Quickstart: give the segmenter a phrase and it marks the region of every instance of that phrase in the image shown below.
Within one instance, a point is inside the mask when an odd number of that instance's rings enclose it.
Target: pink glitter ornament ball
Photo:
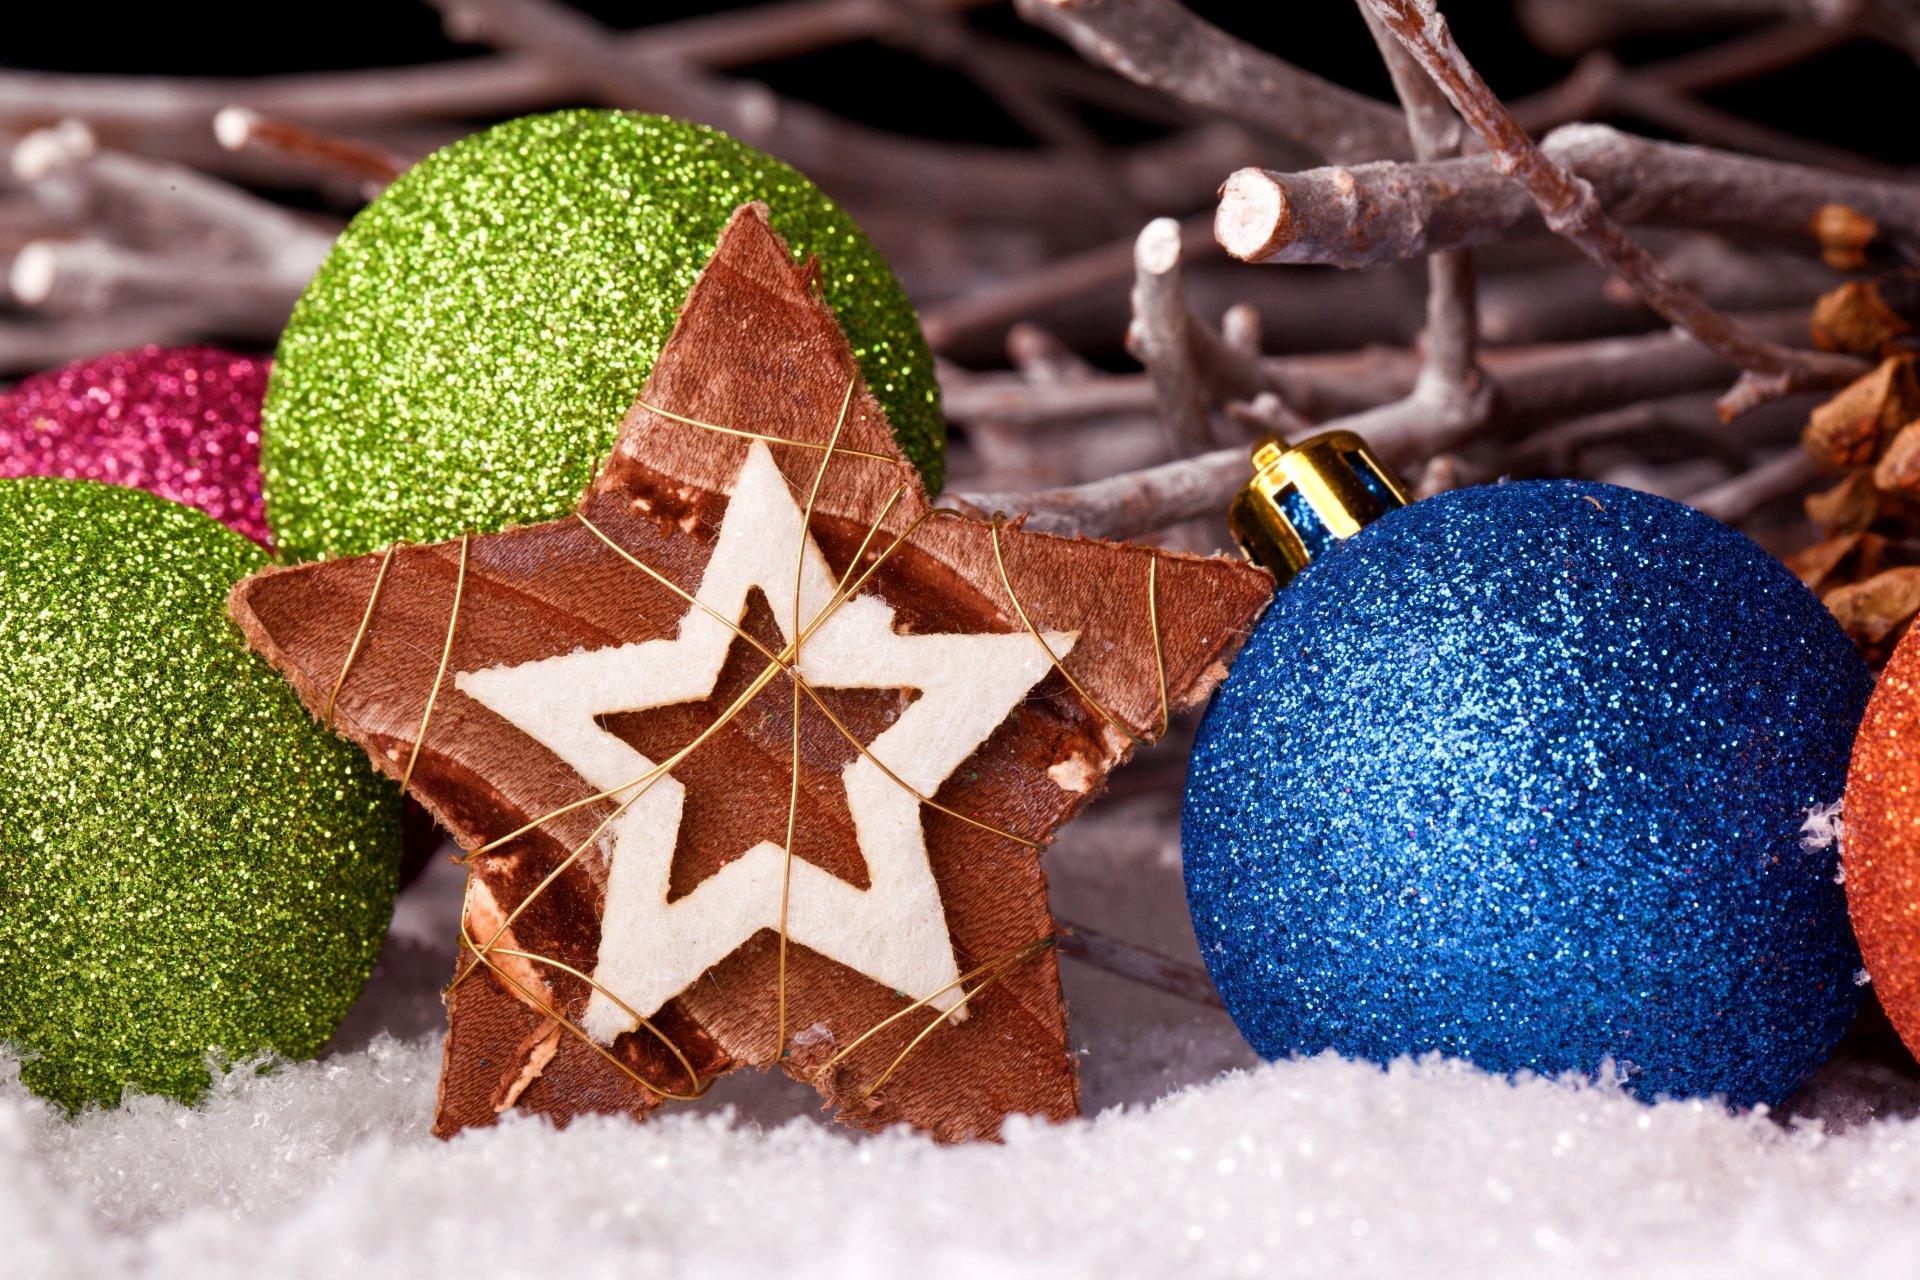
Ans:
[[[30,476],[77,478],[142,489],[202,511],[262,545],[272,545],[263,509],[259,468],[259,418],[269,370],[268,360],[205,347],[165,348],[150,346],[83,361],[26,379],[0,396],[0,479]]]

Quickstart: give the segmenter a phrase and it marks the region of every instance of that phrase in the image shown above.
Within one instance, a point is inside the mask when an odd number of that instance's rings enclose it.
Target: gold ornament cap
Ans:
[[[1350,537],[1389,511],[1411,501],[1402,483],[1353,431],[1329,431],[1289,447],[1276,437],[1266,437],[1251,452],[1255,474],[1229,506],[1228,527],[1245,556],[1273,573],[1282,587],[1336,542]]]

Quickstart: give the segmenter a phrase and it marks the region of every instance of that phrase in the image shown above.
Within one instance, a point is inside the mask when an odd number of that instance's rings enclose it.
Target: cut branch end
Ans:
[[[1280,253],[1295,237],[1294,219],[1285,187],[1271,174],[1259,168],[1245,168],[1230,175],[1221,190],[1214,225],[1215,240],[1233,257],[1248,262],[1262,262]]]

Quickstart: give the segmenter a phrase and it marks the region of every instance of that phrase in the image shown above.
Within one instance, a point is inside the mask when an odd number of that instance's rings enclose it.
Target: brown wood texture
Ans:
[[[776,1049],[778,934],[763,929],[663,1008],[654,1022],[688,1056],[702,1082],[737,1066],[778,1067],[815,1086],[843,1121],[868,1130],[903,1121],[946,1141],[995,1136],[1008,1114],[1074,1115],[1078,1093],[1052,950],[1039,951],[970,1003],[965,1021],[940,1023],[870,1099],[861,1096],[934,1015],[925,1009],[899,1020],[828,1071],[827,1057],[909,1003],[902,995],[797,944],[789,947],[787,1053]],[[856,361],[830,312],[755,205],[731,221],[580,513],[632,555],[690,593],[697,591],[750,441],[662,417],[642,406],[792,441],[830,438]],[[1001,527],[1007,575],[1035,627],[1080,633],[1064,664],[1087,692],[1141,740],[1158,736],[1162,702],[1147,595],[1151,562],[1168,699],[1176,712],[1210,693],[1272,591],[1267,574],[1238,562]],[[676,635],[690,606],[571,519],[473,537],[449,673]],[[590,987],[554,964],[500,956],[501,977],[480,970],[452,989],[437,1133],[490,1122],[509,1105],[564,1121],[587,1111],[647,1112],[660,1101],[533,1003],[578,1021]],[[937,792],[938,804],[1042,844],[1093,797],[1135,747],[1055,673],[1045,678]],[[398,779],[416,742],[453,606],[461,543],[399,548],[338,701],[334,725]],[[413,774],[412,790],[468,851],[595,792],[569,766],[454,686],[448,674]],[[791,772],[792,688],[777,676],[746,709],[672,772],[689,791],[668,896],[676,898],[761,838],[784,844]],[[1045,882],[1035,849],[922,805],[924,838],[961,973],[1052,935]],[[236,586],[230,607],[244,631],[318,715],[345,663],[381,563],[379,555],[267,571]],[[867,582],[907,632],[1024,632],[994,558],[991,526],[973,518],[931,518]],[[857,384],[839,447],[881,456],[834,455],[825,470],[809,530],[837,575],[846,571],[890,497],[904,485],[865,559],[927,512],[927,499],[875,401]],[[794,854],[860,887],[867,881],[838,778],[854,749],[810,703],[802,711],[800,828]],[[571,812],[472,862],[467,930],[484,941],[612,810],[603,801]],[[596,845],[533,899],[498,944],[592,973],[598,947],[607,869]],[[655,760],[699,734],[767,662],[736,638],[715,691],[703,702],[607,715],[600,724]],[[863,743],[911,704],[915,690],[821,690]],[[691,1087],[684,1067],[644,1029],[620,1037],[609,1051],[643,1078],[677,1093]],[[826,453],[778,443],[770,452],[803,503]],[[774,649],[773,602],[753,595],[741,625]]]

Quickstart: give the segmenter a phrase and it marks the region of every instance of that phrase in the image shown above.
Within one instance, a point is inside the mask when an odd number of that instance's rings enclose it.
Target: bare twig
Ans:
[[[1165,431],[1157,417],[1146,413],[1101,422],[1091,428],[1092,438],[1071,427],[1054,431],[1034,431],[1029,424],[1009,424],[978,417],[967,424],[964,437],[986,470],[976,487],[1069,485],[1121,470],[1149,465],[1166,457]],[[1102,375],[1048,332],[1032,325],[1020,325],[1007,335],[1007,356],[1025,383],[1037,387],[1084,385],[1099,380]]]
[[[227,183],[183,167],[98,148],[86,127],[72,123],[28,135],[12,150],[12,172],[28,189],[45,193],[48,207],[113,224],[129,242],[142,246],[189,244],[200,251],[238,256],[278,271],[302,285],[331,243],[332,232]],[[77,195],[82,206],[67,209]]]
[[[80,324],[78,319],[131,309],[165,323],[165,334],[221,332],[272,340],[331,243],[330,233],[288,211],[191,169],[98,148],[86,127],[72,122],[25,136],[11,152],[10,172],[41,204],[55,224],[68,224],[60,236],[33,240],[18,248],[6,270],[11,299],[23,306],[75,319],[61,327],[68,337],[101,330]]]
[[[1489,431],[1494,438],[1512,438],[1547,425],[1648,400],[1659,400],[1724,386],[1729,363],[1682,331],[1537,349],[1493,350],[1482,355],[1493,398],[1484,420],[1465,410],[1450,418],[1411,393],[1417,374],[1411,353],[1373,357],[1370,372],[1349,356],[1266,360],[1262,367],[1269,379],[1296,387],[1289,403],[1312,403],[1317,385],[1324,381],[1349,398],[1374,398],[1375,406],[1325,420],[1324,426],[1355,430],[1395,465],[1415,464]],[[1032,528],[1091,536],[1133,536],[1222,510],[1249,474],[1244,447],[1233,447],[1079,485],[1037,491],[958,495],[982,511],[1028,512]],[[1003,422],[1056,422],[1073,413],[1088,417],[1136,415],[1155,406],[1147,379],[1115,377],[1054,388],[1024,387],[1025,401],[1005,382],[970,379],[945,388],[949,415],[958,419],[989,405]],[[1749,327],[1773,341],[1805,330],[1803,312],[1748,318]]]
[[[1482,334],[1494,344],[1562,342],[1638,331],[1645,327],[1651,315],[1631,289],[1611,277],[1598,276],[1585,261],[1575,260],[1522,273],[1510,272],[1489,281],[1479,297]],[[1839,282],[1839,276],[1815,259],[1782,253],[1742,250],[1716,237],[1688,237],[1660,257],[1669,272],[1721,310],[1741,312],[1767,311],[1807,305]]]
[[[1636,80],[1675,93],[1695,95],[1764,77],[1793,67],[1849,42],[1854,36],[1843,28],[1808,22],[1786,22],[1739,34],[1728,40],[1657,62],[1633,66],[1629,72]],[[1565,82],[1510,103],[1515,115],[1531,133],[1557,125],[1587,118],[1596,109],[1580,66]]]
[[[1258,309],[1246,303],[1236,303],[1223,313],[1220,328],[1221,338],[1231,350],[1256,359],[1263,351],[1263,322]]]
[[[810,175],[842,199],[908,200],[951,216],[1033,225],[1085,224],[1091,216],[1103,216],[1107,203],[1073,166],[1044,155],[910,140],[843,120],[808,104],[780,98],[758,82],[728,82],[676,58],[650,53],[636,58],[615,48],[613,34],[587,15],[546,0],[429,0],[444,16],[450,35],[537,57],[611,106],[679,115],[711,124],[772,153]],[[1134,173],[1123,164],[1118,175],[1124,191],[1142,195]]]
[[[895,29],[895,40],[919,53],[925,60],[955,68],[967,76],[1033,138],[1081,161],[1088,180],[1098,183],[1103,180],[1097,163],[1106,148],[1096,132],[1070,111],[1036,88],[1033,81],[1007,65],[961,20],[934,0],[881,0],[896,6],[901,18]]]
[[[1471,483],[1467,467],[1457,455],[1441,452],[1430,459],[1412,486],[1412,496],[1416,501],[1464,487]]]
[[[563,68],[526,55],[472,59],[401,68],[383,68],[251,79],[89,75],[12,71],[0,72],[0,121],[31,127],[69,116],[101,125],[103,134],[125,144],[128,135],[202,136],[215,112],[236,102],[265,114],[336,127],[386,122],[507,116],[564,102],[578,86]],[[612,34],[609,47],[641,71],[645,60],[669,59],[719,70],[785,58],[843,42],[886,37],[902,22],[898,10],[871,0],[783,0]],[[999,0],[925,0],[950,12],[978,8]]]
[[[1408,413],[1428,415],[1437,435],[1450,441],[1486,419],[1492,399],[1475,360],[1478,329],[1476,287],[1472,258],[1468,250],[1455,248],[1440,251],[1428,257],[1428,292],[1423,369],[1408,403]],[[1426,163],[1458,155],[1463,137],[1460,122],[1435,82],[1406,51],[1364,3],[1360,10],[1379,48],[1406,116],[1417,159]]]
[[[1203,113],[1155,90],[1111,74],[1105,67],[1092,65],[1072,55],[1039,48],[1024,42],[974,31],[976,45],[987,52],[999,66],[1046,87],[1051,94],[1129,118],[1166,127],[1182,127],[1194,123]]]
[[[1043,313],[1059,301],[1075,298],[1128,279],[1134,268],[1135,243],[1133,238],[1106,243],[1061,258],[1038,270],[1021,272],[990,283],[977,290],[922,310],[922,327],[932,348],[942,353],[982,335],[1004,331],[1023,318]],[[1181,225],[1183,253],[1210,246],[1211,238],[1203,220],[1196,217]]]
[[[1482,157],[1425,164],[1385,163],[1284,174],[1253,168],[1229,176],[1216,216],[1215,233],[1230,253],[1246,261],[1316,263],[1346,267],[1377,266],[1449,248],[1491,244],[1541,234],[1549,229],[1533,197]],[[1815,213],[1826,204],[1841,204],[1873,219],[1884,237],[1920,247],[1920,189],[1909,183],[1840,176],[1829,171],[1641,138],[1602,125],[1570,125],[1553,132],[1537,149],[1546,164],[1586,187],[1612,220],[1698,230],[1817,252],[1820,245],[1809,228]]]
[[[212,126],[216,139],[225,150],[236,151],[257,148],[291,160],[319,172],[351,179],[359,185],[366,199],[391,182],[410,164],[410,159],[384,148],[238,106],[227,106],[214,115]]]
[[[1635,32],[1678,30],[1774,19],[1822,24],[1849,34],[1860,33],[1900,48],[1920,59],[1920,13],[1906,0],[1693,0],[1685,5],[1668,0],[1526,0],[1518,6],[1519,16],[1536,42],[1556,53],[1573,54]]]
[[[1583,56],[1569,75],[1558,83],[1509,103],[1510,109],[1529,133],[1539,133],[1564,123],[1588,120],[1604,109],[1607,92],[1616,78],[1625,77],[1672,94],[1695,95],[1772,74],[1804,62],[1852,39],[1849,32],[1816,24],[1785,23],[1745,33],[1718,44],[1658,62],[1622,67],[1610,52],[1596,50]]]
[[[950,422],[1000,421],[1034,428],[1153,413],[1156,406],[1154,389],[1145,374],[1121,374],[1082,382],[1031,385],[1020,375],[1005,373],[973,373],[944,364],[939,365],[943,409]]]
[[[1722,402],[1722,412],[1730,418],[1773,396],[1843,384],[1859,373],[1856,360],[1837,360],[1823,353],[1796,353],[1758,337],[1672,279],[1647,252],[1629,238],[1603,208],[1591,185],[1548,157],[1521,128],[1461,52],[1433,0],[1363,0],[1417,60],[1487,146],[1499,171],[1517,178],[1540,209],[1548,228],[1578,247],[1604,269],[1630,284],[1648,305],[1743,370],[1737,385]]]
[[[1865,176],[1890,179],[1901,176],[1899,168],[1842,148],[1776,129],[1709,105],[1684,90],[1671,86],[1657,68],[1646,69],[1625,67],[1609,51],[1587,54],[1566,81],[1541,95],[1512,105],[1515,117],[1532,134],[1572,121],[1622,115],[1641,119],[1690,142]]]
[[[1729,361],[1681,329],[1662,333],[1543,348],[1525,352],[1488,352],[1483,359],[1499,386],[1494,424],[1503,435],[1512,436],[1560,421],[1645,400],[1659,399],[1723,387],[1729,371]],[[1805,341],[1805,312],[1793,310],[1740,318],[1743,325],[1769,342]]]
[[[104,315],[129,305],[149,312],[157,309],[191,307],[202,331],[217,330],[272,340],[284,325],[303,284],[264,266],[227,262],[179,253],[147,253],[96,239],[36,241],[22,248],[7,271],[12,297],[22,305],[62,316]]]
[[[1788,448],[1754,469],[1688,497],[1689,505],[1726,523],[1736,523],[1763,505],[1806,488],[1818,477],[1817,467],[1804,451],[1797,446]]]
[[[1500,455],[1503,468],[1525,474],[1567,475],[1580,474],[1581,456],[1588,450],[1655,436],[1668,440],[1684,437],[1689,445],[1704,440],[1698,431],[1689,430],[1689,420],[1721,426],[1713,405],[1714,397],[1693,395],[1666,400],[1649,400],[1568,420],[1534,433]],[[1708,451],[1718,453],[1722,448],[1714,443]],[[1728,460],[1737,465],[1738,456]]]
[[[177,304],[150,307],[120,307],[104,313],[32,323],[0,322],[0,375],[11,376],[35,372],[99,353],[154,343],[169,344],[186,340],[205,332],[201,319],[189,308]]]
[[[1126,333],[1126,348],[1147,370],[1155,388],[1161,421],[1169,436],[1170,449],[1175,457],[1187,456],[1215,442],[1209,424],[1209,395],[1193,356],[1196,317],[1191,314],[1181,277],[1181,226],[1169,217],[1150,221],[1137,238],[1134,251],[1135,279],[1132,294],[1132,317]]]
[[[1497,422],[1510,431],[1521,431],[1627,403],[1702,391],[1724,383],[1729,365],[1681,332],[1665,332],[1567,344],[1492,349],[1481,353],[1481,364],[1500,387]],[[1155,392],[1146,376],[1123,374],[1061,385],[1031,385],[1018,375],[968,372],[942,366],[943,406],[950,420],[963,423],[989,419],[1033,429],[1152,414],[1156,409]],[[1422,363],[1410,350],[1375,350],[1266,358],[1258,364],[1265,383],[1308,421],[1318,423],[1351,416],[1410,394]],[[1778,342],[1805,338],[1804,309],[1742,317],[1749,326]]]
[[[1220,996],[1205,971],[1083,925],[1062,921],[1057,945],[1062,954],[1109,973],[1204,1006],[1218,1009],[1223,1007]]]
[[[1410,150],[1401,116],[1378,101],[1343,88],[1243,42],[1199,18],[1175,0],[1015,0],[1022,18],[1064,39],[1090,61],[1110,67],[1138,83],[1155,87],[1185,102],[1301,144],[1323,157],[1338,161],[1404,156]]]
[[[993,359],[1009,327],[1024,319],[1044,324],[1075,348],[1108,348],[1122,332],[1129,309],[1134,235],[1038,263],[1024,250],[998,261],[988,249],[969,280],[956,273],[959,284],[940,293],[931,283],[914,290],[930,300],[921,306],[922,323],[936,351],[964,362]],[[1182,219],[1182,262],[1190,304],[1200,316],[1217,316],[1233,305],[1257,307],[1269,349],[1316,351],[1410,341],[1418,331],[1417,315],[1408,315],[1415,284],[1408,271],[1385,271],[1344,278],[1326,273],[1245,272],[1229,258],[1213,238],[1210,212]],[[922,218],[910,224],[875,224],[868,208],[857,213],[876,242],[885,246],[899,233],[909,243],[938,244]]]
[[[959,499],[983,512],[1027,513],[1028,528],[1057,533],[1116,538],[1148,533],[1188,519],[1219,514],[1250,474],[1246,447],[1235,446],[1072,487],[1028,493],[961,494]]]
[[[1007,335],[1006,346],[1009,361],[1031,385],[1048,385],[1083,383],[1100,376],[1094,366],[1069,348],[1050,332],[1033,324],[1022,323],[1014,326]]]

